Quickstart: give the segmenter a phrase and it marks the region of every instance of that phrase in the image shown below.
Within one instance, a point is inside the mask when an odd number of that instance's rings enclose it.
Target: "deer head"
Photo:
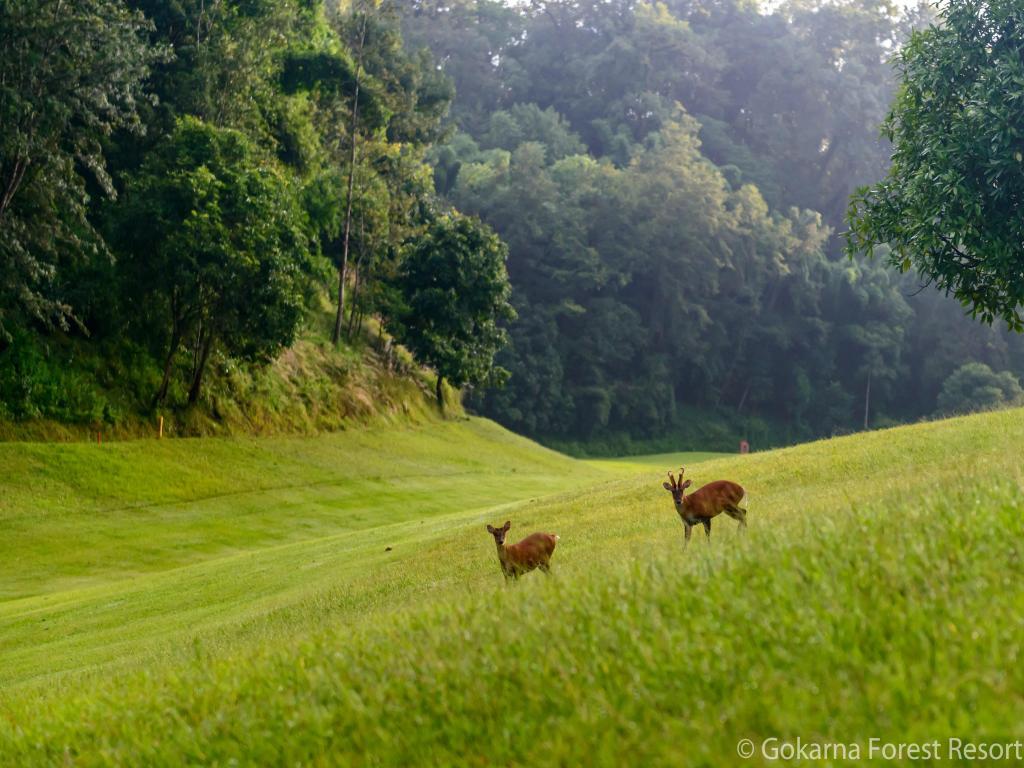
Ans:
[[[489,524],[486,526],[488,531],[494,538],[498,547],[502,547],[504,544],[505,538],[510,528],[510,521],[506,521],[500,528],[495,528]]]
[[[691,479],[683,480],[684,468],[680,467],[678,479],[674,477],[671,471],[667,472],[670,482],[663,482],[663,487],[672,494],[675,505],[682,505],[684,496],[684,492],[692,483]]]

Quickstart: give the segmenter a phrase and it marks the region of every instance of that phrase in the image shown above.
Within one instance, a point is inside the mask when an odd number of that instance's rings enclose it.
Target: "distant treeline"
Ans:
[[[463,211],[479,214],[508,244],[517,320],[510,324],[511,344],[498,358],[513,374],[506,388],[477,393],[473,401],[484,413],[515,429],[562,443],[701,434],[693,425],[712,422],[722,443],[740,433],[782,441],[913,419],[936,412],[943,383],[970,361],[1024,373],[1022,339],[971,321],[958,304],[877,262],[850,261],[841,255],[845,211],[853,188],[882,177],[890,154],[878,131],[892,97],[894,76],[889,60],[913,26],[928,21],[926,10],[898,16],[889,4],[856,0],[791,2],[768,14],[746,0],[575,0],[506,5],[488,0],[427,0],[402,4],[406,45],[428,48],[454,82],[453,137],[430,151],[437,190]]]

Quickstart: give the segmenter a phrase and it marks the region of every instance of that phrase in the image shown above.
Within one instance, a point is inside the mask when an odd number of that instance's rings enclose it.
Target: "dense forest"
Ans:
[[[851,192],[884,176],[892,150],[879,131],[897,89],[892,60],[912,29],[932,21],[928,9],[906,13],[878,0],[801,1],[763,7],[745,0],[571,0],[522,4],[475,0],[330,3],[323,0],[5,0],[0,15],[0,419],[114,423],[130,414],[203,406],[212,377],[263,367],[303,337],[353,355],[397,341],[437,372],[436,397],[444,398],[443,381],[468,389],[470,406],[518,431],[553,443],[619,451],[635,443],[732,447],[741,436],[766,445],[1016,400],[1024,361],[1022,338],[968,318],[960,304],[881,260],[846,257],[842,243]]]
[[[377,341],[384,346],[384,329],[437,371],[437,398],[442,399],[444,379],[456,386],[490,380],[493,354],[506,338],[497,321],[512,317],[503,245],[487,227],[437,201],[423,152],[447,130],[442,121],[453,97],[451,83],[423,51],[405,52],[396,11],[367,1],[342,8],[317,0],[73,0],[11,0],[0,5],[0,190],[0,417],[114,424],[129,415],[201,405],[211,372],[264,366],[302,336],[328,335],[333,346],[357,351],[368,335],[367,318],[377,317]],[[426,265],[435,269],[429,286],[416,279]]]
[[[687,434],[728,445],[741,433],[765,443],[918,419],[950,405],[938,400],[944,384],[966,362],[1024,373],[1024,346],[1018,336],[972,321],[957,302],[878,261],[844,258],[842,237],[849,194],[885,173],[891,149],[878,130],[893,98],[896,77],[890,60],[913,28],[931,21],[928,9],[902,14],[890,3],[870,0],[788,2],[772,12],[744,0],[646,2],[591,0],[533,2],[525,7],[480,0],[426,1],[404,6],[404,30],[410,46],[427,46],[456,85],[450,120],[458,131],[432,153],[437,190],[462,210],[480,215],[508,242],[517,321],[510,325],[511,344],[498,358],[513,373],[507,387],[474,395],[483,412],[520,431],[558,441],[610,441]],[[985,381],[990,402],[999,402],[994,374]]]

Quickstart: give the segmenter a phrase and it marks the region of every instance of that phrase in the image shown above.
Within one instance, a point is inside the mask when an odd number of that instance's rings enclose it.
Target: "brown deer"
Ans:
[[[663,487],[671,493],[677,511],[685,527],[685,544],[689,543],[693,526],[699,523],[703,525],[708,539],[711,533],[711,519],[723,512],[739,521],[741,530],[746,529],[746,510],[738,506],[745,496],[745,490],[737,483],[723,480],[709,483],[685,497],[684,492],[693,482],[688,479],[683,481],[684,470],[681,466],[678,479],[674,478],[671,471],[667,472],[670,482],[664,482]]]
[[[550,568],[550,558],[560,537],[550,533],[533,533],[514,545],[505,545],[505,539],[510,527],[510,521],[506,521],[502,527],[495,528],[489,524],[486,526],[488,531],[495,539],[501,568],[506,579],[518,579],[519,575],[538,568],[547,575]]]

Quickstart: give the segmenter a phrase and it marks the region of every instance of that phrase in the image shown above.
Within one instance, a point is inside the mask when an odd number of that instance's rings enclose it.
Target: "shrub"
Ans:
[[[938,397],[936,413],[940,415],[959,414],[1002,408],[1024,403],[1024,392],[1015,376],[1007,371],[996,373],[983,363],[970,363],[962,366],[950,375],[944,383]]]

